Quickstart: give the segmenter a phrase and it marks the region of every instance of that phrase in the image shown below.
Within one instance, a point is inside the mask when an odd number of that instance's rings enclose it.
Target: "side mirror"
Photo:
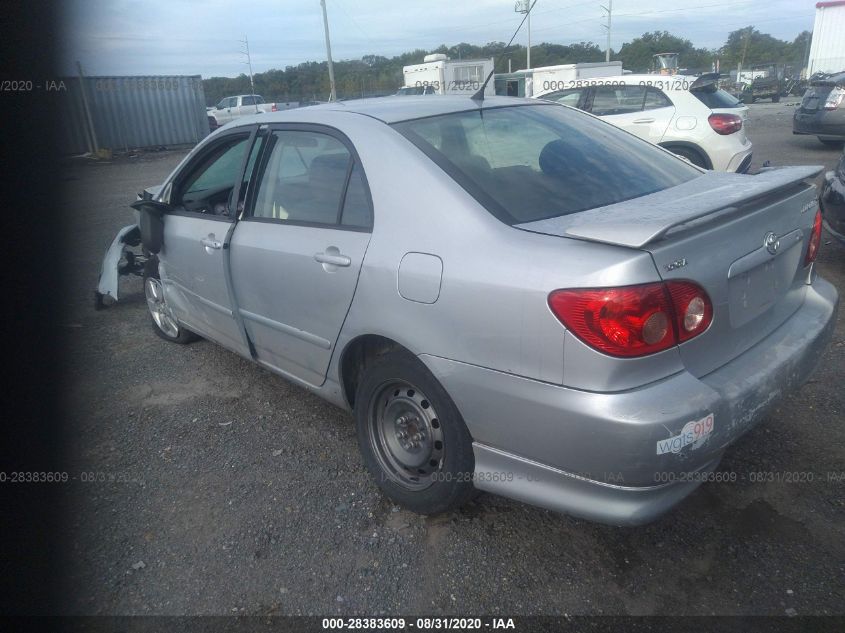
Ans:
[[[139,211],[139,224],[142,244],[151,253],[156,254],[160,251],[163,243],[164,220],[163,219],[164,214],[173,210],[172,206],[168,204],[151,200],[137,200],[129,206]]]

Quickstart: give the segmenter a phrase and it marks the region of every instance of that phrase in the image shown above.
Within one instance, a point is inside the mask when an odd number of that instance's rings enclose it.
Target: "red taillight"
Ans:
[[[579,338],[589,345],[609,355],[624,357],[638,357],[662,351],[698,335],[709,327],[713,315],[711,302],[705,291],[696,284],[686,281],[668,281],[627,287],[573,289],[555,290],[548,297],[549,306],[557,318]]]
[[[742,127],[742,119],[739,115],[724,113],[713,113],[708,117],[708,121],[712,129],[717,133],[721,135],[729,135],[739,131]]]
[[[814,223],[812,228],[805,259],[804,265],[808,266],[816,260],[819,250],[821,240],[822,228],[822,218],[821,211],[818,210],[815,216]]]
[[[274,112],[278,111],[278,109],[276,105],[276,103],[273,103],[271,107],[271,111]]]

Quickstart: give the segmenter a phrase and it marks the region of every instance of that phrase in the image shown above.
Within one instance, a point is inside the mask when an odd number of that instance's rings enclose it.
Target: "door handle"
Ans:
[[[222,242],[219,241],[213,238],[213,235],[208,236],[210,237],[200,239],[200,243],[207,249],[213,249],[218,250],[222,248]]]
[[[650,124],[655,122],[655,118],[641,118],[643,119],[638,119],[633,121],[634,124]]]
[[[329,253],[324,252],[322,253],[316,253],[314,256],[315,261],[324,264],[328,264],[340,267],[347,267],[351,265],[351,259],[347,256],[341,254]]]

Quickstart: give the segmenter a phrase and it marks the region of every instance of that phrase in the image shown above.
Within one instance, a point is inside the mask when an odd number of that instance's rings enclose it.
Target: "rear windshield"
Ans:
[[[700,176],[701,172],[683,161],[628,133],[579,111],[553,104],[539,104],[462,112],[394,124],[395,128],[424,152],[496,217],[511,225],[565,215],[624,201],[666,189]]]
[[[703,88],[701,89],[691,90],[692,94],[696,96],[703,104],[712,109],[735,108],[744,106],[744,104],[726,91],[721,89],[713,89]]]

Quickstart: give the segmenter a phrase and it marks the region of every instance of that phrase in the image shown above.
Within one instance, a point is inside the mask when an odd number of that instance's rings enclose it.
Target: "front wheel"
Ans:
[[[358,441],[365,465],[385,494],[396,503],[420,514],[436,514],[456,509],[473,496],[474,460],[471,437],[454,403],[440,384],[420,361],[408,352],[390,352],[365,369],[356,392],[355,413]]]
[[[151,319],[154,332],[162,338],[168,341],[183,344],[196,340],[198,336],[182,327],[176,318],[166,299],[158,269],[158,260],[153,257],[146,262],[144,270],[144,288],[146,300]]]

